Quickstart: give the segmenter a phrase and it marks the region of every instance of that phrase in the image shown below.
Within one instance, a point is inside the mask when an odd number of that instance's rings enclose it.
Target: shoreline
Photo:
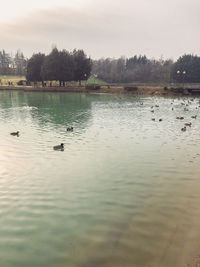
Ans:
[[[128,94],[132,95],[153,96],[190,96],[195,94],[192,93],[188,91],[192,89],[190,88],[182,88],[181,92],[175,88],[167,88],[167,89],[161,86],[138,86],[136,90],[126,90],[124,86],[110,85],[107,86],[103,86],[102,85],[100,89],[89,89],[84,86],[78,86],[56,87],[45,87],[35,86],[37,87],[29,86],[0,86],[0,91],[12,91],[37,92],[59,92],[82,93],[113,94]],[[199,90],[195,95],[200,95],[200,88]]]

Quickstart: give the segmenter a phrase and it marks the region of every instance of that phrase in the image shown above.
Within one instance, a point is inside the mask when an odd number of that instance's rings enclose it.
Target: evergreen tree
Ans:
[[[87,57],[83,50],[75,50],[73,51],[74,65],[74,80],[79,82],[79,85],[81,85],[81,80],[87,80],[89,77],[91,72],[92,64],[91,59]]]
[[[64,86],[66,81],[72,81],[74,76],[74,66],[73,57],[68,51],[64,50],[60,51],[59,52],[57,48],[54,48],[51,53],[47,56],[45,58],[41,73],[44,80],[47,80],[54,81],[52,80],[59,81],[60,86]]]
[[[195,83],[200,82],[200,57],[189,54],[186,54],[182,56],[178,58],[178,59],[174,64],[173,68],[172,69],[172,76],[174,81],[179,82],[186,82]]]
[[[60,50],[58,57],[59,61],[57,69],[57,78],[59,81],[61,86],[61,83],[64,87],[66,81],[72,81],[74,77],[74,64],[73,57],[68,51],[64,50],[62,50],[61,52]]]
[[[45,56],[43,64],[41,70],[41,75],[43,79],[44,80],[55,81],[59,80],[58,68],[59,62],[59,52],[57,48],[53,48],[53,49],[49,55]]]
[[[31,58],[28,60],[27,65],[26,79],[29,81],[33,81],[35,82],[39,81],[43,81],[43,79],[41,75],[41,69],[44,61],[45,55],[40,53],[36,54],[33,54]]]
[[[15,53],[14,62],[15,74],[18,75],[25,75],[26,73],[26,64],[27,62],[23,54],[19,49],[16,54]]]
[[[11,74],[11,68],[10,68],[12,61],[11,63],[11,58],[9,54],[4,51],[6,50],[2,50],[1,52],[0,50],[0,74],[3,75],[7,75]]]

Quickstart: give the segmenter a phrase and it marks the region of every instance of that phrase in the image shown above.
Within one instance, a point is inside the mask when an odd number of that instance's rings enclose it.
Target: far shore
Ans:
[[[192,88],[169,88],[161,86],[137,86],[135,89],[131,90],[132,89],[128,90],[127,91],[126,86],[116,85],[109,85],[103,86],[102,85],[100,89],[89,89],[84,86],[78,86],[56,87],[51,87],[31,86],[14,86],[10,85],[12,86],[0,86],[0,91],[6,90],[7,91],[18,90],[16,91],[35,92],[66,92],[87,93],[97,93],[102,94],[100,93],[117,94],[129,94],[133,95],[156,96],[188,96],[193,95],[193,93],[200,95],[200,87],[198,90],[197,88],[195,92],[190,92]]]

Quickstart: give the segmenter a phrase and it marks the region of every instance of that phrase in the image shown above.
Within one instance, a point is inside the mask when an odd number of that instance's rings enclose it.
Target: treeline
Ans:
[[[118,59],[112,59],[110,58],[97,60],[93,61],[92,73],[97,76],[101,79],[109,83],[127,83],[140,82],[144,83],[149,82],[158,83],[185,82],[193,83],[200,82],[200,57],[193,55],[182,55],[175,63],[172,59],[165,60],[161,59],[157,60],[153,59],[149,59],[145,56],[136,56],[128,58],[122,57]]]
[[[27,60],[24,56],[22,52],[19,49],[14,55],[6,52],[4,51],[6,50],[2,50],[1,52],[0,50],[0,75],[19,75],[21,76],[26,75]]]
[[[41,81],[44,86],[44,81],[59,81],[60,86],[65,86],[66,82],[73,81],[78,81],[80,85],[82,80],[86,80],[90,77],[92,65],[91,59],[87,57],[83,50],[75,50],[71,53],[66,50],[59,51],[57,48],[54,48],[49,55],[45,55],[40,53],[34,55],[28,60],[27,65],[26,79],[29,81],[36,82]]]
[[[33,54],[30,59],[26,59],[21,51],[19,49],[14,56],[8,53],[4,50],[0,51],[0,75],[15,75],[26,76],[27,82],[41,82],[44,86],[46,81],[59,81],[60,86],[65,86],[66,82],[73,81],[78,81],[80,85],[82,80],[86,80],[90,77],[91,73],[92,65],[92,59],[88,58],[83,50],[73,50],[73,52],[68,52],[67,50],[63,50],[59,51],[57,48],[53,48],[51,52],[47,55],[41,53]]]
[[[30,59],[26,59],[19,49],[15,55],[8,54],[4,50],[0,51],[0,75],[25,75],[27,80],[35,82],[40,80],[43,84],[46,81],[59,81],[60,86],[64,86],[66,82],[75,81],[87,80],[91,74],[95,77],[103,80],[108,83],[146,83],[150,82],[155,83],[169,83],[173,82],[198,83],[200,82],[200,57],[196,55],[186,54],[180,57],[175,62],[171,59],[163,60],[165,59],[150,59],[145,56],[135,56],[128,58],[123,57],[116,59],[110,58],[95,60],[88,58],[83,50],[75,50],[71,53],[66,50],[59,51],[56,47],[47,55],[41,53],[33,54]]]

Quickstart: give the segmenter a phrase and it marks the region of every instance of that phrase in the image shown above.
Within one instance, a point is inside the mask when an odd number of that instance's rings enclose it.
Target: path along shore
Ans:
[[[101,86],[100,89],[94,89],[88,88],[84,86],[77,86],[57,87],[53,87],[31,86],[0,86],[0,91],[5,90],[9,91],[13,90],[31,92],[67,92],[88,93],[98,93],[119,94],[143,95],[150,96],[156,95],[161,96],[173,96],[190,95],[194,92],[190,93],[191,88],[170,88],[158,86],[143,86],[133,87],[133,89],[130,85],[129,87],[113,85],[107,85],[105,86]],[[200,89],[199,87],[199,91],[195,91],[195,93],[200,95]]]

